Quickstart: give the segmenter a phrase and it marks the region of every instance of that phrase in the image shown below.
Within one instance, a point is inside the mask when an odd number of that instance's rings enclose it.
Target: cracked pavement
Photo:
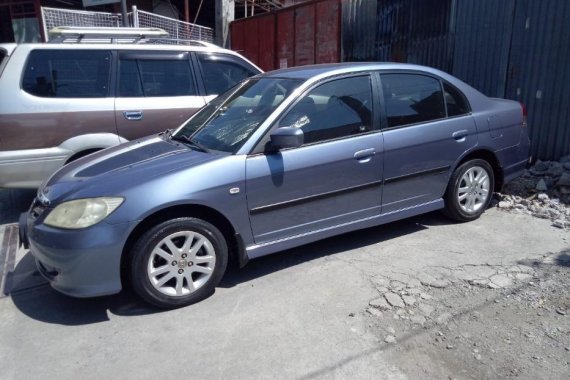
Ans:
[[[347,234],[252,261],[242,270],[228,273],[213,297],[195,305],[174,311],[160,311],[147,307],[128,291],[114,296],[91,299],[72,299],[54,292],[38,275],[27,251],[18,251],[8,297],[0,298],[0,357],[3,378],[84,379],[111,377],[116,379],[165,377],[254,379],[375,378],[389,379],[470,378],[463,370],[491,379],[494,373],[476,372],[467,361],[445,359],[445,355],[459,352],[457,345],[472,338],[451,338],[451,326],[459,325],[467,310],[475,310],[493,297],[534,281],[544,272],[532,263],[546,263],[570,248],[570,237],[566,231],[551,227],[548,221],[521,214],[509,214],[491,208],[480,219],[470,223],[456,224],[435,213]],[[420,342],[410,344],[423,335],[440,340],[443,348]],[[566,340],[567,333],[557,331],[556,319],[552,319],[553,329]],[[475,359],[484,352],[472,352],[472,346],[467,354]],[[483,319],[467,319],[474,325]],[[545,354],[536,354],[546,364]]]

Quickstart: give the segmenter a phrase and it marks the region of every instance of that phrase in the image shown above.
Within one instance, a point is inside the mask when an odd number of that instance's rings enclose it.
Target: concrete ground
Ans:
[[[56,293],[36,273],[29,252],[17,251],[13,270],[6,279],[5,297],[0,299],[0,379],[97,379],[102,378],[125,379],[139,378],[294,379],[332,378],[393,379],[462,378],[459,361],[452,366],[428,356],[409,357],[404,363],[401,342],[424,333],[442,318],[460,318],[452,311],[440,314],[440,306],[432,298],[439,290],[459,284],[490,289],[504,289],[529,280],[533,270],[529,263],[549,255],[563,254],[570,249],[569,231],[551,227],[549,221],[490,209],[477,221],[458,225],[435,213],[348,234],[252,261],[241,270],[228,273],[214,295],[201,303],[180,310],[160,311],[146,306],[127,290],[118,295],[93,299],[74,299]],[[394,339],[377,332],[375,323],[387,315],[395,319],[416,318],[404,336],[389,330]],[[428,360],[438,371],[411,371],[409,361]],[[14,216],[6,216],[2,222],[15,222]]]

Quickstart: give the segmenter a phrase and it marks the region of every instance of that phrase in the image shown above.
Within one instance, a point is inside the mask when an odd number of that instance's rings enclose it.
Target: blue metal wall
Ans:
[[[508,98],[522,101],[528,108],[533,156],[543,159],[556,159],[570,152],[570,0],[344,0],[342,10],[342,56],[344,61],[360,61],[369,60],[411,62],[436,67],[453,74],[489,96]]]

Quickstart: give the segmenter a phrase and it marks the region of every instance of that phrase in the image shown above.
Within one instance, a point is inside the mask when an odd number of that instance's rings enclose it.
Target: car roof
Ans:
[[[268,77],[274,77],[307,80],[314,77],[328,76],[362,71],[379,70],[415,70],[433,73],[439,75],[440,71],[429,67],[412,64],[388,62],[342,62],[344,63],[320,64],[294,67],[266,72],[263,76]]]

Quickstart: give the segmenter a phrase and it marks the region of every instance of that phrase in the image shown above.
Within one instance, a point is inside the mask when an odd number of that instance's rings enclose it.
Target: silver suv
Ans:
[[[96,43],[82,35],[78,34],[72,44],[64,38],[57,43],[31,44],[0,44],[0,188],[35,188],[60,167],[67,163],[92,152],[167,129],[177,127],[210,100],[242,80],[262,71],[238,53],[203,42],[181,45],[151,43],[140,34],[135,43],[117,43],[116,39],[101,42],[100,34]]]

